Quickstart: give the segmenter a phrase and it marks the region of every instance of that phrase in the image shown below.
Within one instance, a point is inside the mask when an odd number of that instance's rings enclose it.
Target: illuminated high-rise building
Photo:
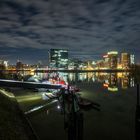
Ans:
[[[104,55],[103,57],[104,61],[104,67],[107,69],[111,68],[110,67],[109,63],[109,59],[108,55]]]
[[[129,69],[130,67],[131,62],[130,61],[130,54],[126,53],[121,53],[121,60],[122,68],[125,69]]]
[[[49,59],[50,67],[53,68],[67,68],[68,66],[68,50],[64,49],[50,49],[49,52]]]
[[[103,69],[104,67],[104,60],[98,60],[96,63],[97,68],[99,69]]]
[[[134,65],[135,63],[135,59],[134,55],[130,55],[130,65]]]
[[[111,69],[117,69],[118,61],[118,52],[114,51],[109,52],[107,53],[108,57],[108,62],[110,70]]]

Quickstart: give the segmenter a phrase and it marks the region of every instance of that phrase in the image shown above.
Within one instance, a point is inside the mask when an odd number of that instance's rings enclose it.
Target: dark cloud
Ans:
[[[136,55],[137,61],[140,60],[140,56],[139,55],[140,51],[139,47],[140,41],[139,37],[140,35],[140,4],[139,0],[72,0],[11,0],[1,0],[0,5],[0,47],[1,51],[0,56],[6,59],[11,59],[15,60],[17,54],[12,51],[16,49],[18,53],[18,57],[25,59],[31,59],[33,55],[37,54],[33,60],[34,62],[38,60],[43,59],[48,57],[47,50],[51,48],[65,48],[70,50],[70,56],[89,59],[90,58],[97,59],[101,54],[111,50],[124,51],[130,52]]]

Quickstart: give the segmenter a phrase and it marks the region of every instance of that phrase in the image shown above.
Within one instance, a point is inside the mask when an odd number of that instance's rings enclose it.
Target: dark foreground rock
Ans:
[[[0,91],[0,140],[35,140],[37,139],[27,121],[25,117],[22,113],[18,106],[18,105],[15,98],[8,97],[3,94],[2,95],[2,91]]]

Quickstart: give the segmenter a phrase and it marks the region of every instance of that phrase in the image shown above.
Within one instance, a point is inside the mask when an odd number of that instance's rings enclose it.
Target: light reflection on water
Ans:
[[[131,74],[127,72],[121,73],[97,73],[99,72],[94,73],[90,72],[91,73],[59,73],[59,75],[63,76],[65,81],[66,81],[73,84],[73,83],[76,84],[80,82],[94,82],[92,83],[98,82],[102,83],[103,87],[104,87],[111,91],[115,91],[118,90],[118,87],[124,89],[126,89],[130,87],[134,87],[135,86],[134,79],[131,75]],[[43,79],[47,78],[48,76],[48,74],[44,73],[37,73],[37,75],[41,77]]]
[[[89,99],[94,102],[100,104],[101,110],[97,111],[94,109],[85,110],[81,110],[84,115],[84,120],[83,139],[86,140],[101,140],[105,139],[114,140],[135,140],[135,121],[136,99],[136,90],[134,80],[130,73],[59,73],[59,75],[63,76],[65,80],[71,84],[77,85],[81,89],[80,93],[82,97]],[[29,90],[22,89],[24,90],[12,90],[16,96],[20,106],[24,112],[26,112],[28,118],[31,122],[34,129],[41,140],[51,139],[55,140],[59,138],[63,140],[67,140],[67,133],[64,129],[64,116],[58,102],[52,102],[55,100],[44,98],[43,92],[36,92]],[[37,73],[37,75],[44,79],[49,75],[45,73]]]

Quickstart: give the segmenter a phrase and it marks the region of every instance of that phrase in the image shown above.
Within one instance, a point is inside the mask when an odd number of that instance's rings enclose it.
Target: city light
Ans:
[[[57,107],[57,109],[60,109],[61,108],[59,104]]]
[[[68,57],[69,55],[69,54],[68,50],[62,49],[50,49],[49,54],[49,64],[47,65],[42,65],[42,61],[41,63],[39,60],[40,64],[32,64],[34,65],[25,64],[19,60],[18,59],[16,65],[11,65],[7,62],[9,61],[1,60],[0,61],[0,68],[1,70],[18,71],[25,71],[23,70],[30,71],[28,72],[32,75],[34,75],[35,71],[38,70],[84,70],[88,71],[101,70],[131,70],[132,66],[136,65],[135,64],[134,55],[126,52],[123,52],[119,54],[117,51],[112,51],[108,52],[102,56],[99,60],[82,60],[74,58],[72,59]]]
[[[103,86],[108,88],[109,85],[105,83],[104,82]]]
[[[114,92],[118,91],[118,88],[116,87],[108,87],[108,90]]]
[[[117,55],[119,53],[116,51],[111,51],[107,53],[108,55],[112,54]]]

